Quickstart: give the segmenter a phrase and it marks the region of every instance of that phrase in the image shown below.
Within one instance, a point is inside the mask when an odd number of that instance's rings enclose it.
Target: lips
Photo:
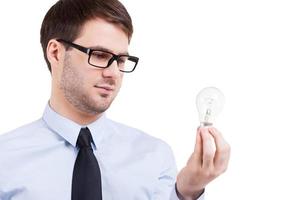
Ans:
[[[114,87],[110,85],[95,85],[95,87],[99,93],[103,96],[104,95],[106,96],[112,93],[114,89]]]
[[[107,85],[97,85],[94,87],[104,89],[110,91],[114,90],[113,86]]]

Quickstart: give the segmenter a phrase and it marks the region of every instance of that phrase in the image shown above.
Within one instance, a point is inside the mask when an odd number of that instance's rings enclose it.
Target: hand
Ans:
[[[185,200],[196,199],[200,196],[204,189],[206,185],[221,174],[226,171],[230,155],[230,146],[223,138],[220,132],[216,128],[212,127],[202,127],[197,130],[196,142],[195,146],[194,151],[190,157],[186,165],[180,172],[177,177],[177,188],[178,194],[180,198]]]

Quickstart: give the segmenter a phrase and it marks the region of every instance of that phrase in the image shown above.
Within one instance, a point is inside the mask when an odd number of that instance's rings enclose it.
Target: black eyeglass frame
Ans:
[[[132,70],[131,71],[123,70],[119,68],[118,67],[119,71],[126,73],[129,73],[134,71],[138,63],[139,59],[138,57],[132,56],[125,54],[121,54],[117,55],[111,52],[107,51],[104,50],[87,48],[69,41],[62,39],[56,39],[56,41],[69,45],[72,47],[77,49],[82,52],[87,54],[89,56],[88,59],[88,63],[92,66],[99,68],[107,68],[116,60],[118,65],[118,59],[121,57],[127,57],[128,59],[129,60],[135,63],[135,64]],[[107,66],[104,67],[102,66],[95,65],[90,63],[91,53],[92,55],[93,51],[99,51],[113,55],[112,56],[112,57],[108,62]]]

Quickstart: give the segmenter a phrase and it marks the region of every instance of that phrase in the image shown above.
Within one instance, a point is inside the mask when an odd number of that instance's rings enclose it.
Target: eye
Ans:
[[[126,57],[120,57],[118,60],[118,64],[122,65],[126,62],[128,58]]]
[[[112,55],[105,52],[97,51],[93,51],[91,55],[92,58],[96,60],[109,60],[112,56]]]

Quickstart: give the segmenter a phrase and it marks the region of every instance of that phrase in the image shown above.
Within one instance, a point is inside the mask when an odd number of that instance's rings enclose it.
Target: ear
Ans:
[[[48,43],[46,53],[47,51],[47,55],[48,61],[49,61],[51,65],[52,71],[63,62],[65,50],[64,46],[59,42],[54,39],[51,39]]]

